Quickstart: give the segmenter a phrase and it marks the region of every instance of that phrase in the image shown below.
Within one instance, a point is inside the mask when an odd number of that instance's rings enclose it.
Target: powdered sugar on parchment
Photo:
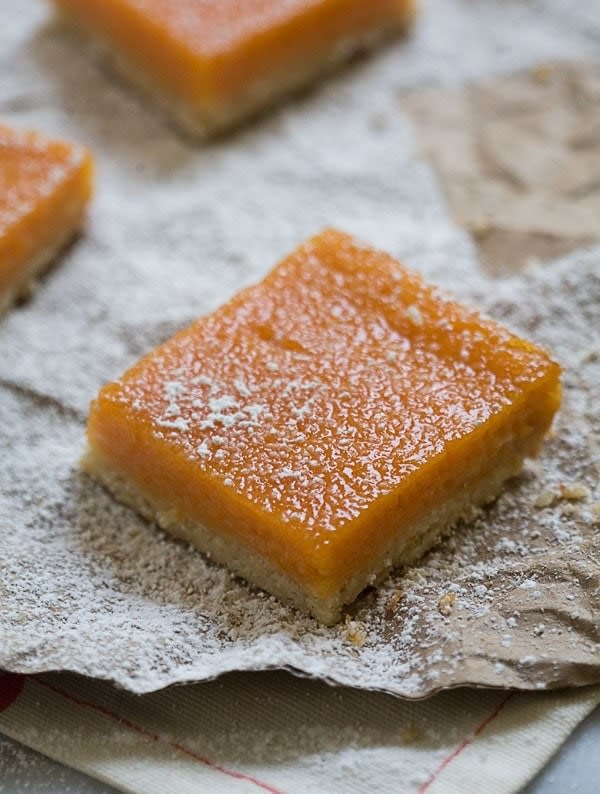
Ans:
[[[10,123],[38,127],[91,145],[99,160],[97,193],[87,230],[28,305],[9,314],[0,327],[0,667],[25,672],[64,668],[115,681],[136,692],[150,691],[175,682],[206,679],[232,669],[291,668],[303,674],[414,698],[464,682],[530,688],[589,683],[599,676],[593,576],[597,576],[598,448],[592,434],[599,362],[592,331],[598,325],[600,250],[579,253],[530,275],[501,282],[480,275],[469,239],[451,223],[433,174],[419,156],[408,123],[395,109],[396,90],[446,78],[449,60],[447,29],[434,22],[443,9],[451,29],[478,34],[477,45],[457,67],[456,80],[593,49],[589,36],[556,20],[558,3],[512,4],[428,3],[414,39],[352,69],[309,96],[226,141],[198,150],[177,139],[156,116],[82,55],[60,29],[44,26],[45,6],[32,2],[17,16],[0,0],[0,66],[7,79],[0,86],[0,106]],[[114,378],[143,353],[259,277],[306,236],[332,223],[390,251],[449,289],[551,349],[565,367],[565,408],[544,453],[473,526],[461,530],[409,572],[392,576],[381,589],[364,594],[343,624],[329,630],[245,585],[182,544],[170,540],[114,500],[78,470],[88,403],[104,381]],[[505,26],[529,13],[539,22],[527,43]],[[213,420],[236,412],[214,393]],[[174,392],[164,422],[178,421]],[[251,405],[246,381],[234,396]],[[512,53],[496,48],[503,31]]]
[[[565,403],[555,437],[549,440],[544,453],[472,527],[463,528],[409,572],[392,576],[381,589],[362,596],[346,622],[329,630],[245,585],[182,544],[173,542],[117,503],[73,466],[83,438],[81,422],[36,393],[5,386],[0,410],[13,465],[4,475],[3,525],[16,528],[2,537],[2,667],[24,671],[63,667],[114,680],[136,691],[148,691],[176,681],[208,678],[226,670],[283,666],[338,682],[418,696],[443,686],[468,682],[533,687],[594,680],[597,659],[591,562],[597,535],[597,472],[589,431],[600,372],[600,352],[589,331],[598,325],[600,250],[552,265],[546,272],[500,284],[487,304],[489,311],[551,348],[565,366]],[[536,504],[545,493],[553,494],[550,504]]]

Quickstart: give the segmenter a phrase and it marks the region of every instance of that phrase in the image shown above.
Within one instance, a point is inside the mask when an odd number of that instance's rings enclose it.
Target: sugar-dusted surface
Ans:
[[[521,3],[422,2],[423,14],[413,39],[358,67],[314,95],[229,141],[201,150],[186,147],[46,22],[47,5],[34,2],[19,5],[0,0],[0,108],[14,126],[41,128],[88,144],[97,152],[99,185],[89,230],[29,305],[9,315],[0,327],[0,462],[0,516],[0,570],[0,666],[28,671],[62,667],[114,680],[138,692],[234,669],[285,665],[312,675],[416,697],[442,686],[468,682],[531,687],[598,680],[593,588],[597,501],[592,427],[598,371],[590,333],[598,326],[596,281],[600,258],[598,250],[549,266],[533,280],[489,281],[479,274],[468,238],[451,223],[432,173],[417,154],[408,123],[396,112],[395,91],[425,83],[460,82],[558,57],[590,57],[598,48],[597,4]],[[559,430],[534,472],[512,488],[479,526],[455,537],[407,577],[397,577],[362,602],[352,624],[327,631],[247,589],[194,553],[157,533],[77,473],[88,403],[100,387],[157,344],[264,273],[273,262],[326,223],[342,227],[392,253],[463,298],[474,300],[533,339],[549,346],[566,369],[566,404]],[[561,485],[584,485],[590,493],[575,502],[562,497]],[[470,42],[457,59],[456,41]]]
[[[20,297],[28,292],[39,273],[46,269],[61,248],[75,235],[82,223],[86,206],[91,193],[92,161],[90,154],[81,147],[67,142],[49,139],[37,132],[10,128],[0,124],[0,315]]]
[[[0,236],[5,235],[54,192],[82,163],[86,155],[81,147],[49,140],[41,135],[0,126]]]
[[[192,51],[208,57],[222,53],[249,40],[263,36],[276,28],[288,24],[319,7],[340,6],[333,0],[278,0],[277,4],[269,0],[126,0],[123,4],[129,8],[133,15],[147,18],[155,25],[168,31],[172,37],[182,42]],[[379,6],[393,8],[389,0],[374,0]]]

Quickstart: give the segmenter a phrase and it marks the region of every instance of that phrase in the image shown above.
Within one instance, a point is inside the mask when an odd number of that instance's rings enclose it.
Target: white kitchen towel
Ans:
[[[406,701],[384,694],[332,687],[318,681],[296,678],[284,672],[230,674],[210,683],[174,687],[150,695],[136,696],[105,683],[63,673],[27,677],[7,674],[0,678],[0,732],[52,758],[106,782],[121,791],[148,794],[214,792],[247,792],[349,794],[368,791],[425,794],[480,794],[482,783],[495,794],[518,791],[547,761],[574,728],[600,701],[600,687],[533,693],[462,689],[446,692],[424,701]]]

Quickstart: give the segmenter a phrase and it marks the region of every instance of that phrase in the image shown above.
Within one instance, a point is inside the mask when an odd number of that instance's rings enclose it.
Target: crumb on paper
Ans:
[[[345,639],[353,645],[358,648],[362,647],[365,643],[366,637],[365,629],[363,624],[357,621],[351,620],[347,620],[344,629],[344,633]]]
[[[555,71],[554,65],[545,63],[547,64],[542,63],[535,66],[532,70],[532,75],[535,80],[540,83],[547,83],[551,78]]]
[[[555,504],[557,500],[557,494],[551,490],[545,489],[538,494],[534,502],[534,506],[541,509],[549,507]]]
[[[405,591],[401,588],[396,588],[393,592],[389,598],[386,605],[385,610],[386,617],[389,618],[393,617],[397,610],[400,603],[405,596]]]
[[[533,630],[533,635],[537,637],[541,637],[544,633],[545,629],[545,625],[543,623],[539,623],[541,624],[536,625]]]
[[[564,484],[564,483],[560,485],[560,498],[570,501],[581,501],[589,498],[590,494],[589,488],[583,483],[575,482],[576,483]]]
[[[561,516],[565,518],[569,518],[579,513],[579,510],[577,506],[571,502],[566,503],[561,509]]]
[[[456,601],[456,594],[453,592],[448,592],[439,599],[438,604],[438,611],[444,616],[449,616],[453,612]]]

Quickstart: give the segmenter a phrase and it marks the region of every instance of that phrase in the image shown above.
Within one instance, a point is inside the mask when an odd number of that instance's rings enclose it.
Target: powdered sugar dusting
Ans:
[[[282,666],[330,680],[417,698],[442,687],[470,683],[532,688],[598,680],[593,587],[598,529],[597,452],[589,428],[595,427],[599,357],[590,332],[598,326],[597,276],[600,250],[577,254],[522,279],[493,283],[479,273],[470,241],[450,222],[434,176],[417,154],[408,124],[396,111],[394,92],[403,86],[469,78],[554,57],[591,53],[595,46],[573,3],[567,17],[558,13],[561,3],[475,4],[461,0],[427,2],[414,38],[334,81],[316,94],[229,140],[201,150],[190,148],[165,129],[160,119],[106,77],[53,28],[43,28],[47,4],[0,7],[0,106],[11,125],[38,128],[89,144],[97,152],[99,184],[87,233],[28,305],[8,315],[0,327],[0,460],[12,462],[0,471],[0,523],[12,531],[0,533],[0,667],[28,672],[61,667],[112,680],[134,691],[148,691],[179,681],[210,678],[227,670]],[[565,408],[540,460],[468,529],[461,530],[407,574],[396,574],[379,589],[365,594],[350,615],[351,624],[326,629],[238,581],[185,546],[166,538],[77,472],[88,403],[103,382],[114,378],[143,354],[265,273],[285,252],[326,224],[347,228],[548,347],[565,367]],[[211,414],[251,422],[265,419],[249,379],[223,393],[214,378],[201,371],[194,374],[203,421]],[[181,420],[181,395],[175,385],[165,395],[164,423]],[[275,349],[265,367],[273,378],[285,379],[285,354]],[[300,420],[319,387],[293,391]],[[222,422],[215,419],[210,442],[197,456],[219,454]],[[453,42],[462,37],[474,43],[458,61]],[[384,112],[387,124],[371,126],[371,115]],[[282,458],[279,475],[299,471]],[[207,403],[228,395],[238,406]],[[299,479],[283,476],[291,488]]]
[[[93,439],[108,433],[115,404],[128,412],[132,426],[141,430],[132,453],[147,458],[158,471],[172,450],[186,458],[188,478],[196,475],[199,467],[208,478],[230,477],[253,508],[298,523],[297,534],[309,538],[321,572],[336,559],[338,538],[330,535],[363,514],[380,497],[387,496],[445,450],[509,405],[515,391],[526,393],[556,367],[543,352],[523,347],[511,334],[442,296],[409,271],[399,280],[390,278],[398,264],[341,233],[329,229],[302,246],[274,271],[269,278],[175,336],[100,394],[93,420]],[[264,366],[276,353],[281,366],[276,376]],[[345,310],[331,322],[332,309],[343,304]],[[162,443],[150,445],[145,436],[148,430]],[[211,385],[196,382],[198,368]],[[286,536],[286,557],[293,539]],[[227,503],[221,508],[232,512],[237,508]],[[316,558],[306,558],[306,565],[318,564]],[[347,535],[338,549],[350,542]],[[99,451],[110,457],[112,449]]]
[[[300,18],[318,4],[318,0],[279,0],[275,4],[267,0],[245,0],[240,8],[239,0],[160,0],[129,0],[129,6],[140,14],[150,18],[154,23],[166,28],[174,38],[200,55],[218,55],[248,40],[261,35],[270,29],[284,26],[296,18]]]

